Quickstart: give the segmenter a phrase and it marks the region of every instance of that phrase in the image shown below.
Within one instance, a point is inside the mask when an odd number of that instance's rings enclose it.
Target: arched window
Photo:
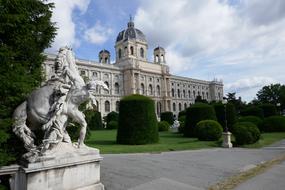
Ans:
[[[177,104],[173,103],[173,110],[175,113],[176,109],[176,105]]]
[[[131,55],[134,55],[134,49],[132,45],[130,48]]]
[[[96,111],[99,111],[99,103],[96,99],[96,105],[97,103],[96,107]]]
[[[157,85],[157,90],[156,88],[157,94],[157,96],[160,96],[161,92],[160,91],[160,87],[161,86]]]
[[[149,95],[153,95],[153,89],[151,84],[149,84]]]
[[[174,97],[175,93],[174,94],[174,89],[172,89],[172,97]]]
[[[116,82],[114,86],[115,90],[115,94],[119,94],[119,84],[117,83]]]
[[[197,92],[193,91],[193,97],[196,98],[196,93]]]
[[[141,84],[141,94],[143,95],[145,92],[144,84],[142,82]]]
[[[206,93],[206,97],[208,100],[209,96],[208,92],[206,92]]]
[[[184,99],[186,96],[186,92],[187,91],[183,90],[183,95]]]
[[[110,102],[109,101],[105,101],[105,112],[110,112]]]
[[[144,49],[142,48],[140,48],[140,55],[143,59],[144,57]]]
[[[165,62],[163,53],[161,56],[161,62]]]
[[[116,112],[119,112],[119,101],[116,101]]]
[[[203,91],[202,94],[202,99],[205,99],[205,95]]]
[[[182,106],[180,102],[179,105],[179,111],[182,111]]]
[[[179,99],[180,97],[180,90],[178,88],[177,92]]]
[[[159,62],[159,56],[157,54],[155,57],[155,62]]]
[[[191,98],[191,92],[192,91],[188,90],[188,97]]]
[[[128,54],[128,49],[127,45],[124,49],[124,56],[127,56]]]
[[[109,88],[109,84],[106,80],[104,83],[105,83],[108,88]],[[107,94],[109,94],[109,91],[104,89],[104,93]]]
[[[184,104],[184,109],[188,108],[187,107],[187,104],[185,102]]]
[[[118,51],[118,54],[119,60],[122,56],[122,50],[120,48]]]
[[[160,102],[157,102],[157,115],[160,115],[162,106]]]

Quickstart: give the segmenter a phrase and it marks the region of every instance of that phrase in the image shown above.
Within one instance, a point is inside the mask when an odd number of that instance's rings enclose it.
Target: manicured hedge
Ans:
[[[233,134],[235,138],[235,141],[237,145],[252,144],[258,141],[260,137],[260,132],[256,125],[250,122],[239,122],[235,124],[233,130]]]
[[[264,117],[275,116],[273,115],[278,115],[277,112],[276,106],[272,104],[263,104],[259,106],[263,111]]]
[[[113,120],[114,121],[117,123],[118,123],[118,119],[119,115],[117,112],[111,111],[113,112],[108,113],[106,117],[106,128],[109,129],[117,129],[116,124],[113,123],[115,122],[113,122],[111,126],[110,124]]]
[[[154,143],[158,142],[159,138],[158,134],[157,121],[155,112],[154,101],[147,97],[140,95],[132,95],[125,97],[120,101],[119,113],[119,124],[117,134],[117,143],[122,144],[143,144]]]
[[[189,137],[196,137],[196,130],[195,132],[196,125],[199,121],[206,120],[217,120],[216,117],[215,111],[213,107],[209,105],[201,103],[197,103],[191,106],[192,107],[187,108],[186,113],[186,118],[184,132],[184,136]]]
[[[263,120],[261,118],[254,116],[242,116],[244,117],[240,117],[238,120],[238,122],[250,122],[254,124],[258,127],[260,131],[262,131],[261,127],[262,129]]]
[[[105,128],[103,128],[102,119],[101,112],[95,111],[93,111],[93,113],[91,117],[89,118],[91,119],[87,119],[88,116],[86,116],[86,120],[90,129],[93,130],[101,130]]]
[[[262,128],[265,132],[285,132],[285,117],[283,116],[272,116],[265,118],[263,123]]]
[[[256,116],[260,118],[263,118],[264,117],[263,112],[264,111],[260,108],[256,106],[252,106],[245,108],[242,110],[241,109],[240,115],[243,116]]]
[[[117,129],[118,127],[118,121],[110,121],[107,125],[107,129]]]
[[[223,128],[222,127],[217,121],[211,120],[203,120],[197,123],[197,136],[199,140],[208,141],[214,141],[219,140],[222,135]]]
[[[158,122],[158,130],[161,131],[168,131],[170,127],[169,123],[165,121],[162,121]]]
[[[167,121],[171,126],[173,124],[174,120],[174,116],[172,112],[162,112],[160,116],[160,121]]]

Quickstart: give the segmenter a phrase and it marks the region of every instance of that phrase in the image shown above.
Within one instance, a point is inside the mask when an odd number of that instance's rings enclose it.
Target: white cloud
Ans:
[[[107,41],[113,32],[112,33],[112,29],[104,26],[99,22],[95,22],[97,23],[92,27],[88,29],[84,32],[84,38],[85,40],[94,44],[102,44]]]
[[[225,85],[225,89],[230,92],[240,92],[248,90],[254,88],[263,87],[263,86],[275,83],[277,83],[278,82],[274,79],[270,77],[253,77],[249,78],[246,78],[240,79],[232,83],[229,83]]]
[[[251,88],[274,82],[285,82],[285,76],[277,74],[281,70],[285,70],[285,27],[285,4],[283,0],[270,1],[250,0],[252,1],[243,0],[235,1],[235,4],[230,4],[228,0],[202,0],[198,1],[194,0],[142,0],[135,16],[135,21],[136,27],[140,29],[146,34],[150,47],[160,45],[166,49],[166,60],[174,74],[183,74],[191,77],[193,73],[203,79],[208,76],[201,76],[206,73],[210,76],[225,76],[223,80],[226,86],[232,89],[241,90],[243,84],[245,89]],[[240,78],[244,78],[239,81],[235,81]],[[199,71],[203,71],[199,76]],[[257,77],[259,76],[268,76],[266,77]]]
[[[90,2],[90,0],[51,0],[48,2],[52,2],[56,5],[53,11],[52,20],[54,22],[56,22],[56,27],[58,28],[56,37],[55,38],[53,45],[52,43],[52,48],[50,48],[50,51],[55,51],[59,49],[59,47],[67,45],[70,46],[75,46],[75,47],[80,45],[80,40],[76,38],[76,25],[72,18],[72,15],[75,9],[79,10],[81,14],[84,14],[86,11]]]

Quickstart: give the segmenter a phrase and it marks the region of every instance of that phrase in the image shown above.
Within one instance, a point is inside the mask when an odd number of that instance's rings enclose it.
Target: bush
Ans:
[[[240,115],[243,116],[256,116],[262,119],[264,117],[263,112],[264,111],[260,108],[256,106],[250,106],[252,107],[243,108],[245,109],[241,110]]]
[[[216,120],[216,119],[215,111],[212,106],[205,104],[201,103],[197,103],[191,106],[192,107],[187,108],[186,113],[186,117],[184,131],[184,135],[187,137],[196,137],[195,129],[198,122],[202,120]]]
[[[265,132],[285,132],[285,117],[283,116],[272,116],[265,118],[263,123],[262,128]]]
[[[263,111],[264,117],[275,116],[273,115],[278,115],[277,112],[276,106],[272,104],[263,104],[259,106]]]
[[[180,122],[180,125],[178,129],[178,133],[180,133],[184,134],[185,124],[185,122]]]
[[[262,119],[258,118],[260,117],[252,116],[242,116],[244,117],[240,117],[238,120],[238,122],[250,122],[254,124],[258,127],[261,132],[262,130],[261,131],[262,126],[262,121],[263,123]]]
[[[159,138],[158,134],[157,121],[156,117],[154,104],[153,100],[147,97],[140,95],[131,95],[124,98],[120,102],[119,113],[119,122],[117,136],[117,143],[122,144],[143,144],[154,143],[158,142]]]
[[[172,112],[162,112],[160,116],[160,121],[167,121],[171,126],[173,124],[174,120],[174,116]]]
[[[178,120],[180,121],[181,116],[182,117],[186,117],[186,110],[182,110],[184,111],[180,111],[178,115]]]
[[[225,127],[225,116],[226,116],[227,122],[227,126],[229,131],[232,131],[233,126],[236,121],[236,113],[235,106],[233,104],[229,103],[226,105],[226,115],[225,113],[225,105],[224,105],[221,103],[214,103],[213,106],[214,107],[217,119],[217,121],[221,124],[224,129]]]
[[[158,121],[158,130],[161,131],[168,131],[170,126],[168,122],[164,121],[160,121],[159,123]]]
[[[217,121],[211,120],[203,120],[199,122],[198,121],[196,128],[197,126],[197,136],[199,140],[210,141],[214,141],[219,140],[222,135],[223,128],[222,127]]]
[[[260,132],[256,125],[250,122],[239,122],[234,125],[233,135],[235,136],[235,140],[237,145],[252,144],[258,141],[260,137]]]
[[[95,111],[93,111],[93,113],[91,117],[90,116],[90,120],[89,118],[88,120],[86,115],[86,120],[87,120],[88,126],[90,130],[100,130],[104,129],[103,126],[102,121],[101,112]]]
[[[107,125],[107,129],[117,129],[118,127],[118,121],[110,121]]]
[[[116,124],[115,126],[114,122],[113,122],[111,126],[110,123],[111,122],[114,121],[117,123],[118,123],[118,119],[119,115],[117,112],[112,111],[112,113],[111,111],[108,115],[107,113],[106,120],[106,128],[109,129],[117,129]]]

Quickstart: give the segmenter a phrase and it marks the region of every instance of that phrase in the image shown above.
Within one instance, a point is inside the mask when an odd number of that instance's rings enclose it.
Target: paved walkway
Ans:
[[[280,144],[269,148],[257,149],[243,149],[239,148],[227,149],[220,148],[188,151],[167,152],[158,154],[111,154],[103,155],[104,159],[101,166],[101,178],[102,182],[105,186],[106,190],[161,190],[202,190],[239,172],[249,169],[258,164],[264,161],[271,160],[277,156],[285,153],[285,148],[281,148],[285,143],[285,141]]]

